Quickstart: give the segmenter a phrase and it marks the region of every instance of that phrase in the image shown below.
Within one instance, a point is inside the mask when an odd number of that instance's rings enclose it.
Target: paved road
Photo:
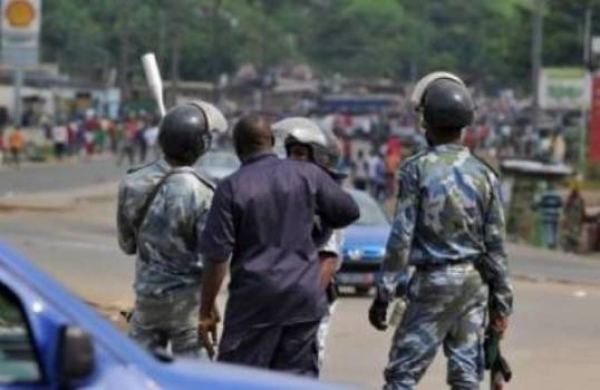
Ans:
[[[600,356],[600,287],[590,286],[600,282],[600,264],[595,260],[514,246],[510,248],[512,269],[516,274],[529,275],[541,279],[541,283],[517,282],[516,314],[513,321],[513,328],[506,341],[506,348],[515,372],[515,380],[510,389],[563,389],[567,388],[588,389],[597,388],[600,381],[600,372],[597,368]],[[11,213],[0,216],[0,239],[6,240],[85,299],[109,307],[130,307],[132,300],[131,285],[134,266],[133,259],[122,254],[116,246],[114,220],[115,203],[104,199],[103,201],[78,204],[73,211],[61,213]],[[379,387],[391,336],[391,332],[379,333],[368,327],[365,314],[369,303],[367,298],[345,297],[340,300],[334,319],[324,371],[324,378],[354,385],[360,388],[374,389]],[[19,174],[0,170],[0,196],[8,191],[44,191],[59,188],[73,188],[117,179],[123,172],[108,161],[103,161],[84,166],[47,166],[24,168]],[[445,373],[442,359],[438,359],[420,388],[426,390],[443,388]],[[567,285],[543,282],[544,279],[557,280],[569,280],[576,283]]]
[[[25,193],[85,187],[96,184],[118,180],[125,172],[126,167],[117,167],[113,159],[104,156],[103,159],[86,163],[67,162],[60,164],[56,163],[36,164],[24,166],[17,170],[11,167],[3,167],[0,171],[0,197]]]
[[[515,379],[510,389],[593,389],[600,383],[600,372],[597,368],[600,357],[600,288],[587,285],[546,283],[516,282],[516,312],[512,329],[506,340],[506,350],[515,371]],[[133,259],[120,253],[116,246],[114,224],[114,203],[104,203],[79,205],[73,212],[54,214],[15,213],[2,215],[0,219],[0,237],[14,245],[33,260],[36,264],[54,275],[71,289],[88,300],[109,307],[128,307],[132,301],[131,286],[134,264]],[[368,298],[342,297],[334,317],[327,358],[323,374],[325,379],[346,383],[365,389],[379,388],[392,332],[381,333],[373,330],[367,325],[366,312],[370,302]],[[537,251],[514,250],[512,264],[535,270],[543,265],[545,254]],[[444,388],[445,373],[441,354],[419,389],[430,390]],[[559,259],[552,259],[550,269],[561,268],[552,264]],[[574,273],[578,267],[573,263]]]

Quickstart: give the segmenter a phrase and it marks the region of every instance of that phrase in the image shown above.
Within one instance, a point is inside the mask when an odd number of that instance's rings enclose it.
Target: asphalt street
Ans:
[[[78,188],[118,180],[126,170],[125,166],[117,167],[114,158],[104,157],[88,162],[72,162],[36,164],[32,163],[23,166],[19,169],[4,166],[0,168],[0,197],[11,196],[27,193]]]
[[[509,389],[596,389],[600,380],[600,309],[600,261],[513,246],[510,250],[513,272],[529,275],[533,281],[516,281],[516,312],[505,341],[505,351],[512,364],[515,377]],[[134,269],[134,259],[120,253],[116,242],[114,198],[76,204],[71,211],[56,213],[11,212],[0,215],[0,239],[9,242],[39,266],[56,277],[69,288],[86,300],[104,308],[111,315],[119,309],[130,307],[133,301],[131,286]],[[358,388],[371,389],[380,388],[392,332],[377,332],[368,325],[366,313],[371,300],[367,297],[344,296],[340,299],[334,316],[323,375],[324,379],[349,384]],[[110,161],[93,163],[84,168],[72,168],[70,181],[68,175],[62,179],[46,180],[41,185],[20,180],[7,184],[7,170],[0,171],[0,191],[13,187],[21,191],[45,191],[59,188],[59,180],[69,182],[68,187],[97,184],[99,180],[113,180],[121,175]],[[445,373],[442,351],[419,388],[429,390],[444,388]],[[66,167],[41,167],[31,168],[30,180],[38,180]]]

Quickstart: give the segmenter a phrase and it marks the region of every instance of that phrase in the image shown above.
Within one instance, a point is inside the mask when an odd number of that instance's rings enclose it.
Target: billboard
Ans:
[[[591,114],[589,131],[587,140],[588,150],[588,156],[589,160],[596,162],[600,161],[600,75],[596,74],[593,78],[592,110]]]
[[[544,68],[540,74],[538,95],[541,108],[553,110],[576,110],[587,109],[590,107],[591,95],[591,78],[588,73],[582,68],[568,67],[570,68]]]
[[[39,59],[39,36],[41,24],[41,0],[2,0],[1,13],[2,57],[2,63],[7,66],[24,67],[30,67],[37,66]]]

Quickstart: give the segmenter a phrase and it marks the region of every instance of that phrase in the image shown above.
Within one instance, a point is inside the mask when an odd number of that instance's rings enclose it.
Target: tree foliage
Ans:
[[[532,23],[536,0],[472,0],[467,3],[463,0],[192,0],[54,0],[45,2],[42,36],[44,59],[58,62],[63,70],[72,74],[98,80],[106,79],[109,69],[116,69],[121,86],[130,85],[139,75],[139,56],[148,50],[157,52],[165,73],[173,78],[214,80],[220,73],[234,73],[241,65],[250,63],[263,72],[275,65],[296,62],[307,62],[324,75],[339,73],[346,76],[366,78],[386,77],[405,81],[412,80],[426,72],[438,69],[454,71],[477,83],[489,87],[512,86],[527,88],[530,71]],[[552,65],[580,65],[582,61],[584,13],[588,6],[600,18],[600,0],[546,0],[544,11],[544,63]]]

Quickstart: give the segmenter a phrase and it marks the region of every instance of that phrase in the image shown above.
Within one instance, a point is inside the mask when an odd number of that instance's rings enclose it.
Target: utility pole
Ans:
[[[218,104],[220,99],[220,87],[219,83],[220,69],[220,57],[219,48],[220,44],[219,35],[219,19],[222,0],[214,0],[211,13],[212,24],[211,29],[211,36],[212,40],[211,45],[211,73],[213,84],[212,98],[213,103]]]
[[[532,67],[532,127],[534,132],[538,131],[540,116],[540,106],[538,90],[539,90],[539,83],[542,64],[543,29],[543,11],[545,3],[545,0],[535,0],[533,30],[533,39],[531,55]]]
[[[177,98],[179,86],[180,76],[179,70],[181,57],[182,24],[183,22],[181,0],[176,0],[172,2],[170,22],[172,29],[171,73],[171,87],[169,92],[168,103],[171,106],[175,105]]]

